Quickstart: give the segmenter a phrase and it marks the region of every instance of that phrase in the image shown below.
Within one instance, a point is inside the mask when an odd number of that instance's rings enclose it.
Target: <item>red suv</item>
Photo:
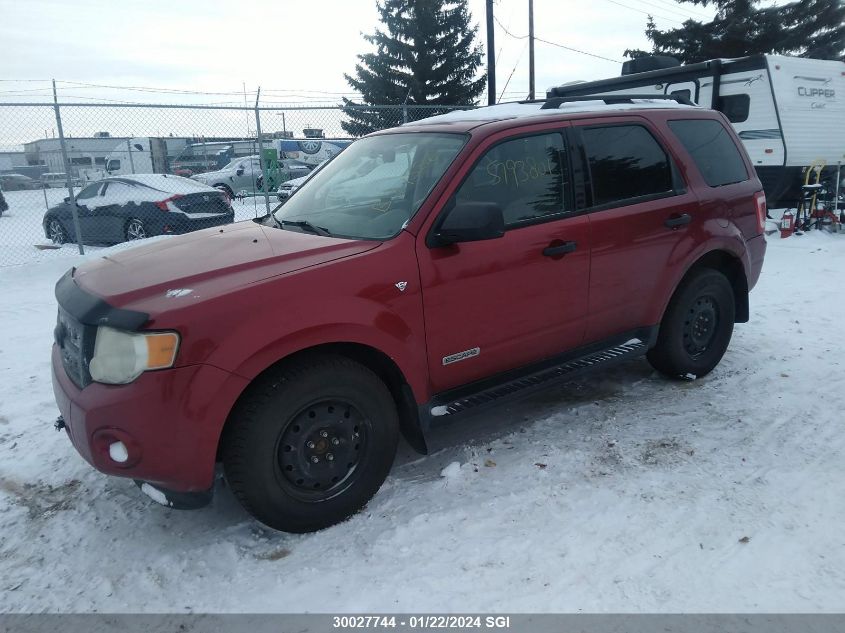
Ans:
[[[729,345],[734,323],[749,320],[748,293],[758,279],[764,256],[765,197],[741,143],[722,113],[667,101],[614,97],[509,104],[444,115],[370,135],[354,143],[272,214],[259,219],[193,233],[113,253],[68,272],[56,285],[59,313],[52,356],[54,390],[61,414],[58,423],[84,458],[104,473],[133,478],[153,499],[173,507],[196,507],[210,499],[217,462],[242,506],[264,524],[290,532],[313,531],[339,522],[362,508],[377,491],[391,468],[400,432],[423,453],[431,426],[639,354],[669,377],[704,376],[717,365]]]

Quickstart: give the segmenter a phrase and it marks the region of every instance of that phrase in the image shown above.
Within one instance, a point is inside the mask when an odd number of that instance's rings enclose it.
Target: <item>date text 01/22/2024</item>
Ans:
[[[446,615],[425,615],[423,616],[407,616],[399,618],[395,616],[333,616],[332,622],[333,628],[340,629],[396,628],[397,626],[418,629],[510,629],[510,616]]]

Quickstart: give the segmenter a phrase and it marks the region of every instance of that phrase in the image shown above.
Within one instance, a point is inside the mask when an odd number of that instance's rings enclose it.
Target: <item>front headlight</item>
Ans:
[[[127,332],[100,325],[97,331],[94,349],[94,355],[89,364],[89,371],[94,381],[110,384],[126,384],[133,381],[145,371],[168,368],[174,364],[179,343],[179,335],[174,332],[153,332],[147,333]]]

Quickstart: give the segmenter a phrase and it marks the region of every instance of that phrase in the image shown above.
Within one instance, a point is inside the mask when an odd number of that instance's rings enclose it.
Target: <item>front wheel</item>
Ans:
[[[679,378],[691,375],[702,377],[714,369],[723,356],[731,339],[735,317],[735,302],[732,286],[724,274],[712,269],[701,269],[692,273],[681,283],[670,301],[660,326],[657,343],[648,353],[647,359],[654,368],[668,376]]]
[[[127,224],[125,233],[127,241],[131,241],[145,239],[148,235],[144,224],[142,220],[135,218],[131,218]]]
[[[49,221],[47,230],[48,236],[52,243],[59,245],[65,244],[68,240],[68,236],[66,231],[60,221],[56,219],[53,219]]]
[[[223,441],[223,462],[226,478],[235,495],[246,510],[262,523],[279,530],[300,533],[319,530],[345,520],[363,507],[379,489],[390,470],[398,443],[398,421],[395,403],[385,384],[369,369],[347,358],[335,356],[320,356],[293,366],[273,370],[258,380],[242,398],[231,415]]]

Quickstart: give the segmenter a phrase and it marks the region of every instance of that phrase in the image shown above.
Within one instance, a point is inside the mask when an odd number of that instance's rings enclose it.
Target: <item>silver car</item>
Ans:
[[[218,171],[209,172],[193,175],[192,179],[224,191],[231,197],[241,193],[252,193],[263,190],[263,177],[259,155],[235,159]],[[279,184],[288,180],[310,174],[310,167],[298,161],[285,159],[272,163],[268,168],[268,178],[271,190],[275,189]]]

